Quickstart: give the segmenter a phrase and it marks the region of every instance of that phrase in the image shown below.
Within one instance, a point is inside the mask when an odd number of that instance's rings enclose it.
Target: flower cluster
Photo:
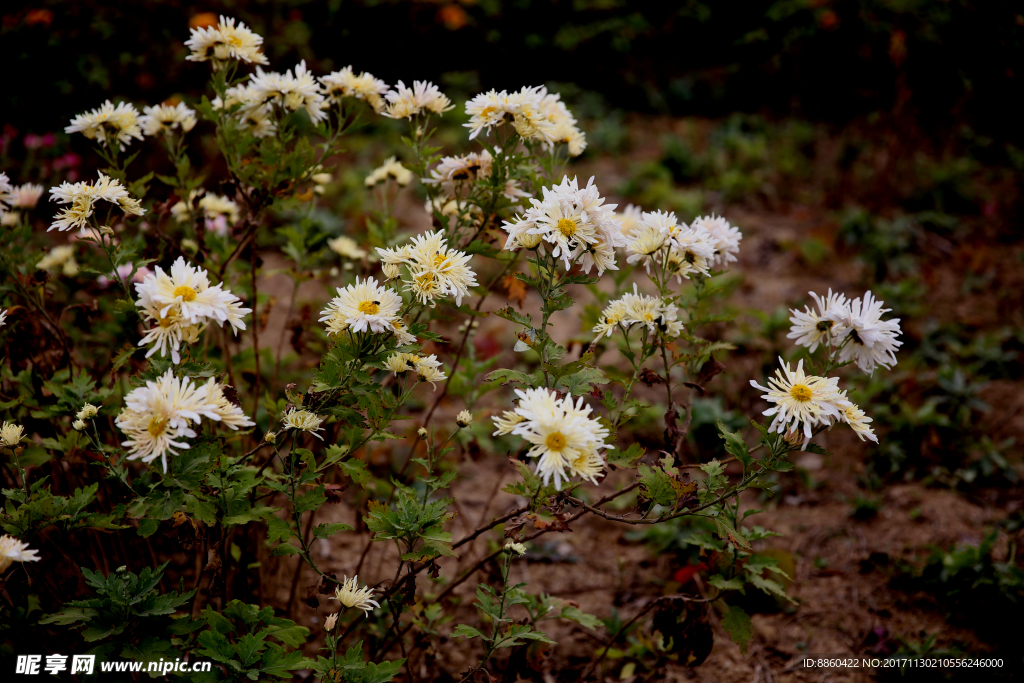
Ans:
[[[235,60],[257,64],[267,64],[266,56],[260,51],[263,40],[261,36],[251,31],[244,23],[238,22],[237,27],[235,18],[220,16],[218,24],[214,26],[194,28],[190,30],[190,38],[185,44],[192,52],[186,59],[190,61],[213,61],[216,67],[229,60]]]
[[[866,438],[877,442],[877,438],[868,424],[873,421],[848,399],[845,391],[838,388],[838,379],[808,375],[803,371],[803,360],[799,362],[795,371],[780,358],[781,369],[776,371],[776,377],[768,379],[768,388],[751,379],[750,385],[765,392],[763,399],[775,405],[762,413],[767,416],[775,416],[768,430],[794,438],[802,432],[804,438],[802,448],[806,448],[817,427],[830,427],[836,423],[848,423],[862,441]]]
[[[61,209],[48,230],[56,229],[63,231],[78,227],[84,232],[88,225],[88,220],[93,214],[96,201],[102,200],[115,204],[126,214],[141,216],[145,213],[136,199],[130,197],[127,191],[118,180],[99,172],[99,178],[95,183],[81,182],[72,183],[64,182],[59,186],[50,189],[51,200],[63,204],[68,204],[72,206]]]
[[[139,342],[139,346],[153,345],[147,354],[147,358],[159,350],[163,357],[169,352],[175,364],[180,363],[179,347],[182,342],[194,343],[202,330],[210,321],[222,326],[226,321],[236,333],[247,328],[242,318],[252,310],[242,307],[240,299],[220,284],[211,286],[207,271],[187,264],[182,256],[172,264],[169,274],[159,267],[135,286],[139,297],[136,303],[145,320],[156,324]]]
[[[595,265],[600,276],[607,269],[617,270],[614,248],[627,245],[614,211],[615,205],[605,205],[592,177],[585,188],[579,188],[577,179],[565,176],[560,184],[549,188],[542,188],[543,200],[531,199],[532,207],[512,222],[504,222],[503,227],[509,235],[504,248],[510,250],[521,248],[536,248],[545,241],[553,257],[561,258],[568,270],[576,261],[587,274]]]
[[[79,266],[74,256],[75,248],[71,245],[63,245],[52,248],[36,265],[36,268],[42,270],[53,270],[60,268],[63,274],[67,277],[75,277],[79,271]]]
[[[641,263],[650,274],[652,265],[657,265],[680,281],[693,275],[709,276],[711,267],[721,262],[723,266],[729,259],[734,260],[741,237],[739,231],[720,218],[713,220],[698,217],[690,226],[679,222],[673,212],[654,211],[642,213],[631,227],[626,247],[628,263]],[[708,231],[709,225],[724,236],[719,240]],[[720,243],[723,252],[718,251]]]
[[[138,111],[130,103],[122,102],[115,106],[108,100],[98,108],[76,116],[64,130],[69,134],[79,132],[91,140],[96,140],[102,145],[109,148],[115,144],[123,151],[133,138],[141,141],[143,137]]]
[[[398,375],[411,371],[415,372],[421,381],[431,383],[436,390],[436,382],[446,380],[446,375],[440,370],[441,364],[434,355],[424,356],[408,353],[395,353],[388,357],[384,365]]]
[[[807,307],[802,311],[791,309],[790,321],[792,325],[788,338],[794,339],[796,344],[807,347],[812,352],[820,345],[837,350],[839,362],[854,362],[864,372],[871,373],[877,365],[888,369],[896,364],[895,352],[903,343],[897,338],[901,332],[899,319],[883,320],[881,315],[892,310],[883,308],[884,302],[875,299],[869,290],[862,298],[850,300],[843,294],[830,291],[826,297],[820,297],[814,292],[810,293],[816,304],[817,310]]]
[[[396,157],[392,156],[385,160],[383,164],[366,177],[364,183],[367,188],[372,187],[389,179],[393,179],[399,186],[406,186],[413,180],[413,173],[396,160]]]
[[[491,153],[485,149],[478,153],[470,153],[465,155],[444,157],[432,171],[430,177],[422,179],[424,184],[439,187],[445,199],[452,199],[468,194],[474,184],[489,178],[492,174],[493,163],[494,159]],[[527,198],[533,195],[519,188],[519,181],[515,178],[508,178],[502,191],[504,197],[515,202],[522,198]],[[441,212],[446,213],[442,207]]]
[[[245,416],[240,407],[226,398],[221,384],[211,377],[206,384],[196,385],[191,378],[178,378],[171,369],[153,381],[148,381],[145,386],[136,388],[125,397],[126,406],[116,419],[115,424],[129,438],[121,444],[129,450],[128,459],[140,459],[147,464],[160,457],[165,473],[167,469],[167,454],[175,455],[180,450],[190,448],[184,438],[195,438],[196,432],[191,428],[204,417],[223,424],[234,430],[256,424]]]
[[[332,104],[339,104],[342,98],[349,97],[365,101],[378,113],[382,113],[386,106],[384,95],[390,90],[386,83],[370,74],[365,72],[356,75],[350,65],[340,70],[319,78],[323,87],[326,101]]]
[[[82,431],[87,427],[86,421],[94,419],[99,414],[99,407],[87,403],[77,412],[75,420],[72,425],[75,430]]]
[[[457,305],[461,305],[463,297],[468,295],[470,288],[477,285],[476,274],[468,265],[471,257],[462,251],[450,248],[441,231],[429,231],[411,239],[411,243],[395,249],[377,248],[385,276],[389,279],[399,277],[403,265],[409,269],[409,279],[404,281],[406,291],[411,291],[421,303],[434,305],[436,298],[447,295],[454,297]]]
[[[388,91],[385,96],[387,103],[383,115],[395,119],[411,118],[421,113],[426,112],[440,114],[453,108],[450,99],[440,92],[436,85],[425,81],[414,81],[412,89],[406,87],[402,81],[398,81],[394,90]]]
[[[190,193],[188,202],[179,201],[171,207],[171,213],[178,222],[185,223],[190,221],[190,207],[195,206],[200,210],[205,220],[205,225],[207,229],[216,234],[223,235],[227,234],[229,227],[236,224],[240,220],[241,210],[236,202],[226,197],[213,193],[205,193],[197,202],[195,201],[203,191],[195,190]]]
[[[493,419],[496,426],[495,436],[510,434],[519,435],[531,444],[527,456],[537,458],[537,472],[546,485],[553,479],[556,489],[561,489],[562,482],[576,476],[595,482],[606,466],[601,450],[615,448],[604,441],[609,437],[609,430],[596,419],[589,417],[592,408],[584,405],[582,396],[575,404],[570,396],[559,399],[557,393],[545,388],[515,390],[519,400],[515,411],[506,411],[502,417]]]
[[[678,319],[676,306],[660,298],[639,294],[634,283],[634,291],[612,301],[602,312],[598,324],[591,330],[596,333],[595,342],[605,336],[610,336],[617,327],[621,326],[628,332],[633,325],[642,325],[652,332],[659,331],[667,338],[676,338],[683,332],[683,324]]]
[[[493,91],[479,94],[466,103],[466,112],[471,118],[465,126],[471,130],[470,139],[474,139],[485,128],[489,134],[491,128],[510,122],[519,136],[526,140],[537,141],[549,147],[559,143],[567,144],[570,156],[581,155],[586,147],[585,135],[576,127],[577,121],[562,102],[558,94],[551,94],[543,87],[524,87],[519,92]]]

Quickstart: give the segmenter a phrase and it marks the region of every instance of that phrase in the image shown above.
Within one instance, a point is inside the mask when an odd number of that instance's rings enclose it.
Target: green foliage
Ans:
[[[223,678],[212,673],[201,675],[198,680],[256,681],[268,676],[285,679],[294,677],[292,671],[313,666],[314,662],[302,655],[302,648],[309,636],[309,630],[286,619],[274,616],[273,608],[250,605],[234,599],[221,612],[208,607],[201,613],[196,626],[202,627],[197,636],[197,655],[208,658],[222,665],[226,674]]]

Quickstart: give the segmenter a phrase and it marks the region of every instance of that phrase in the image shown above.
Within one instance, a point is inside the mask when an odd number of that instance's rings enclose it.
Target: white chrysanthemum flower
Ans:
[[[7,534],[0,536],[0,576],[15,562],[32,562],[39,561],[38,551],[29,548],[28,544],[21,541]]]
[[[249,29],[244,23],[238,22],[237,27],[235,18],[220,16],[218,25],[214,27],[203,27],[190,30],[190,38],[185,44],[192,52],[186,59],[199,62],[213,60],[220,62],[232,59],[257,64],[267,64],[267,57],[259,51],[264,39]]]
[[[414,81],[412,89],[406,87],[402,81],[398,81],[394,89],[386,93],[387,106],[382,115],[396,119],[411,118],[423,112],[439,114],[449,110],[454,106],[446,96],[442,94],[436,85],[426,81]]]
[[[715,246],[710,234],[701,226],[692,226],[688,229],[683,226],[673,234],[669,233],[672,246],[665,263],[667,270],[678,278],[681,283],[683,277],[687,279],[692,275],[702,275],[706,277],[710,275],[709,269],[715,256]]]
[[[430,382],[436,388],[436,382],[445,380],[446,376],[440,371],[441,363],[437,360],[436,355],[423,355],[408,353],[394,353],[385,360],[385,366],[397,375],[410,371],[415,372],[421,381]]]
[[[4,309],[0,310],[0,327],[4,326],[6,323],[6,319],[8,311],[7,309]]]
[[[115,107],[109,99],[100,107],[75,117],[65,129],[68,134],[79,132],[91,140],[96,140],[103,146],[110,147],[116,143],[121,151],[134,139],[142,140],[143,136],[139,123],[139,113],[130,103],[122,102]]]
[[[628,332],[630,327],[637,324],[647,327],[650,332],[660,331],[668,338],[678,337],[683,331],[682,322],[678,320],[677,307],[657,297],[640,294],[634,282],[633,292],[625,294],[619,299],[611,301],[603,311],[598,323],[591,331],[596,332],[595,342],[605,336],[610,336],[617,327],[622,326]]]
[[[565,176],[560,184],[549,188],[542,188],[543,199],[530,199],[532,207],[512,222],[505,222],[502,227],[510,234],[504,248],[513,250],[527,244],[522,238],[531,235],[538,235],[547,243],[552,255],[563,260],[568,269],[576,258],[588,272],[591,266],[596,265],[600,274],[606,269],[615,268],[613,248],[626,245],[619,224],[614,214],[615,205],[605,205],[592,177],[585,188],[579,188],[577,179]]]
[[[5,201],[10,204],[12,208],[27,209],[31,209],[35,207],[46,189],[42,185],[29,183],[13,187],[6,194],[6,198],[2,197],[4,189],[0,188],[0,201]]]
[[[466,111],[471,120],[464,126],[470,129],[470,139],[474,139],[484,128],[489,132],[494,127],[510,121],[518,134],[525,139],[538,141],[548,147],[560,141],[569,144],[569,155],[576,156],[582,152],[586,145],[584,136],[575,126],[576,121],[561,102],[557,94],[548,94],[544,87],[524,87],[519,92],[493,91],[479,94],[466,103]]]
[[[634,231],[639,227],[643,212],[641,207],[631,204],[627,204],[621,212],[617,212],[616,215],[620,222],[621,231],[623,235],[627,240],[627,244]]]
[[[197,122],[195,112],[183,103],[179,102],[175,105],[161,105],[145,107],[143,116],[139,118],[139,123],[145,135],[152,136],[160,134],[170,134],[179,127],[182,132],[190,132]]]
[[[194,343],[206,324],[213,322],[222,327],[226,321],[235,334],[247,328],[242,318],[252,310],[243,308],[239,299],[220,284],[211,286],[207,271],[187,264],[182,256],[172,264],[169,274],[159,267],[135,285],[138,298],[136,305],[142,312],[145,319],[157,324],[139,342],[139,346],[154,344],[146,356],[151,357],[158,349],[163,356],[170,349],[173,362],[180,363],[179,346],[181,342]]]
[[[509,435],[518,424],[526,419],[514,411],[503,411],[502,416],[493,416],[492,420],[497,428],[492,436],[498,436]]]
[[[704,229],[710,234],[715,250],[715,254],[711,265],[715,268],[724,268],[730,263],[736,261],[742,234],[739,229],[732,225],[724,217],[712,215],[710,216],[702,216],[695,219],[691,224],[692,228],[700,227]]]
[[[873,422],[872,418],[867,417],[864,411],[855,404],[851,403],[840,410],[841,414],[840,419],[851,427],[860,440],[869,439],[878,444],[878,439],[869,423]]]
[[[189,449],[189,444],[182,439],[195,437],[196,433],[191,427],[192,423],[198,423],[203,415],[213,420],[219,419],[215,406],[207,401],[207,389],[205,385],[195,386],[190,378],[178,379],[170,369],[154,381],[148,381],[145,386],[136,388],[125,397],[125,408],[114,422],[129,438],[121,444],[129,450],[128,459],[140,459],[148,464],[159,457],[162,461],[163,471],[167,472],[167,454],[175,455],[180,449]]]
[[[335,628],[339,614],[340,613],[333,613],[326,618],[323,626],[324,630],[330,632]]]
[[[839,361],[854,361],[862,371],[870,373],[879,365],[887,369],[896,364],[895,351],[904,343],[897,338],[901,332],[899,323],[900,319],[882,320],[881,315],[892,310],[883,308],[884,302],[875,299],[869,290],[862,299],[858,298],[851,301],[841,310],[833,310],[827,313],[827,318],[840,324],[833,328],[836,342],[840,345]]]
[[[399,275],[401,265],[408,266],[410,279],[404,281],[408,291],[412,291],[423,304],[433,304],[435,297],[449,295],[461,306],[463,297],[468,296],[471,288],[477,286],[476,273],[468,266],[471,256],[461,251],[448,247],[441,231],[429,231],[411,238],[411,244],[395,249],[376,248],[388,278]]]
[[[76,419],[81,420],[89,420],[94,418],[98,415],[99,411],[98,407],[87,402],[76,415]]]
[[[12,422],[4,421],[0,433],[0,445],[8,447],[13,447],[20,443],[23,436],[24,428],[23,426]]]
[[[314,436],[322,440],[324,438],[316,432],[325,429],[320,426],[324,419],[309,410],[292,408],[282,419],[282,424],[285,429],[296,429],[309,432]]]
[[[205,415],[217,421],[233,430],[246,427],[252,427],[256,424],[246,416],[241,406],[231,401],[224,393],[224,385],[212,378],[209,378],[205,387],[206,391],[206,400],[213,408]]]
[[[355,608],[363,610],[368,615],[373,608],[379,608],[380,605],[372,599],[374,596],[374,590],[367,586],[360,587],[357,575],[350,579],[345,576],[341,586],[335,589],[335,595],[331,599],[340,601],[346,608]]]
[[[521,543],[516,542],[509,540],[504,547],[504,549],[519,556],[525,555],[526,551],[526,547]]]
[[[320,322],[327,323],[328,334],[337,334],[346,330],[354,332],[372,331],[377,333],[394,331],[394,323],[398,318],[402,303],[401,298],[391,289],[378,285],[375,279],[371,277],[361,282],[357,276],[355,284],[337,290],[337,295],[321,313]]]
[[[835,420],[841,420],[843,412],[851,403],[837,387],[838,379],[813,376],[804,374],[801,360],[794,372],[780,357],[781,370],[776,370],[776,377],[768,379],[769,388],[750,380],[751,386],[765,392],[764,399],[776,405],[763,412],[767,416],[775,415],[770,427],[770,431],[783,434],[791,430],[796,431],[802,429],[804,436],[803,448],[807,448],[814,426],[828,426]]]
[[[346,236],[339,236],[339,237],[327,240],[328,247],[337,254],[343,257],[358,261],[364,259],[368,256],[368,252],[361,248],[355,240]]]
[[[465,428],[471,425],[473,421],[473,416],[471,412],[467,410],[463,410],[456,416],[456,421],[457,425],[461,428]]]
[[[43,270],[53,270],[60,268],[65,276],[69,277],[73,277],[77,275],[80,269],[74,256],[75,248],[71,245],[61,245],[52,249],[37,263],[36,268]]]
[[[305,110],[314,125],[327,119],[328,115],[323,109],[324,98],[320,85],[308,70],[303,59],[295,68],[284,73],[265,72],[258,66],[255,74],[250,75],[249,89],[251,101],[263,104],[272,103],[288,111]]]
[[[840,293],[833,293],[830,288],[825,298],[820,297],[814,292],[809,293],[817,305],[817,312],[806,306],[803,312],[790,308],[791,317],[789,319],[792,324],[787,338],[794,339],[797,345],[808,347],[812,354],[819,345],[829,346],[830,338],[834,342],[834,332],[841,323],[837,323],[835,318],[843,318],[848,307],[848,303],[844,294]]]
[[[369,174],[364,181],[366,187],[372,187],[389,179],[393,179],[398,185],[403,187],[409,184],[414,177],[411,171],[398,162],[395,156],[387,158],[384,163]]]
[[[397,341],[397,345],[401,346],[415,343],[417,339],[409,330],[405,321],[401,319],[397,319],[392,322],[393,328],[393,332]]]
[[[493,158],[488,149],[478,153],[473,153],[456,157],[444,157],[435,168],[431,170],[431,177],[422,179],[425,185],[439,185],[449,197],[455,197],[465,193],[475,182],[490,177],[492,172]]]
[[[556,393],[545,388],[515,390],[520,402],[514,411],[524,419],[513,427],[511,433],[522,437],[532,444],[527,456],[537,458],[537,473],[547,485],[553,478],[556,489],[573,476],[579,476],[594,482],[603,469],[604,461],[600,451],[614,447],[604,442],[610,432],[597,420],[589,417],[592,408],[584,405],[582,396],[575,405],[571,397],[558,399]]]
[[[86,422],[80,419],[76,419],[72,424],[73,429],[77,431],[81,431],[85,430],[87,426]]]
[[[116,204],[126,214],[142,216],[146,212],[141,207],[138,200],[130,197],[127,191],[118,180],[98,172],[98,179],[95,183],[79,182],[73,184],[65,181],[59,186],[50,188],[50,200],[63,204],[70,204],[70,208],[64,208],[55,218],[48,230],[57,229],[63,231],[76,227],[85,230],[88,226],[88,219],[93,215],[95,202],[101,200]]]
[[[365,101],[378,113],[384,112],[385,105],[384,95],[388,92],[389,88],[385,82],[366,72],[356,75],[350,65],[338,71],[324,76],[319,79],[324,89],[327,101],[335,105],[344,97],[350,97]]]

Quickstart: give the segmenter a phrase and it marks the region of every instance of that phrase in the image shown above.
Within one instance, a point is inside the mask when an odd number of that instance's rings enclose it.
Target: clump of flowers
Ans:
[[[223,386],[211,379],[205,384],[196,385],[191,378],[178,378],[171,369],[164,374],[129,393],[125,398],[125,407],[115,420],[115,424],[128,438],[121,444],[130,451],[127,459],[149,463],[160,457],[164,472],[167,472],[167,457],[190,447],[185,439],[197,436],[193,428],[204,417],[216,422],[222,422],[231,429],[254,426],[253,422],[243,415],[239,407],[223,399]]]
[[[381,166],[377,168],[366,177],[364,183],[367,188],[372,187],[389,179],[393,180],[400,186],[406,186],[412,181],[413,175],[411,171],[406,168],[393,156],[386,159]]]
[[[474,139],[479,133],[510,122],[517,134],[526,140],[539,142],[548,147],[558,143],[567,143],[569,156],[579,156],[586,148],[585,136],[576,126],[576,120],[562,102],[558,94],[549,94],[545,87],[524,87],[519,92],[494,91],[478,94],[466,103],[466,112],[471,118],[465,126],[470,129],[470,140]]]
[[[228,17],[220,16],[217,26],[193,28],[189,40],[184,44],[192,51],[186,60],[200,62],[211,60],[218,69],[225,61],[234,60],[256,64],[267,64],[266,56],[261,52],[263,38],[249,29],[245,24]]]
[[[319,78],[323,87],[326,101],[332,104],[339,104],[343,98],[349,97],[367,102],[375,112],[380,113],[384,111],[386,104],[384,96],[389,90],[388,85],[383,81],[366,72],[356,75],[350,65],[340,70]]]
[[[864,372],[871,373],[878,365],[889,369],[896,364],[895,351],[904,343],[898,339],[901,331],[898,319],[883,320],[881,315],[892,310],[883,308],[884,302],[874,298],[870,291],[861,298],[850,300],[840,293],[833,294],[830,289],[826,297],[820,297],[814,292],[810,293],[816,304],[817,311],[807,307],[802,311],[791,309],[791,330],[787,336],[799,345],[807,347],[812,353],[820,345],[836,351],[840,363],[853,362]]]
[[[610,431],[596,419],[590,417],[591,407],[585,405],[582,397],[574,404],[572,397],[559,398],[555,392],[545,388],[515,390],[520,402],[514,410],[516,421],[504,417],[495,419],[496,430],[493,435],[511,434],[520,436],[532,445],[526,455],[537,459],[537,473],[547,485],[553,480],[556,488],[560,490],[563,483],[575,476],[595,482],[605,467],[602,451],[615,447],[605,442]]]
[[[394,89],[387,92],[385,96],[387,103],[383,115],[387,117],[397,119],[412,118],[424,112],[436,114],[440,114],[453,108],[450,99],[440,92],[437,86],[429,82],[423,81],[414,81],[412,89],[406,87],[402,81],[398,81]]]
[[[637,286],[634,282],[634,291],[612,301],[602,312],[598,324],[591,330],[596,333],[595,342],[605,336],[610,337],[616,328],[620,327],[627,333],[633,325],[645,326],[649,332],[659,331],[667,338],[679,337],[683,330],[683,323],[678,320],[677,307],[661,298],[640,294],[637,290]]]
[[[139,124],[145,135],[154,136],[161,134],[170,134],[179,129],[183,132],[190,132],[197,123],[195,112],[180,102],[175,105],[162,105],[144,107],[144,114],[139,119]]]
[[[74,256],[75,250],[72,245],[63,245],[51,249],[36,265],[37,269],[44,270],[52,270],[60,268],[63,274],[68,277],[73,277],[77,275],[79,271],[79,266]]]
[[[240,299],[220,284],[211,285],[207,271],[187,264],[182,256],[172,264],[169,274],[158,266],[153,273],[135,286],[139,298],[136,303],[146,321],[156,325],[138,342],[139,346],[153,345],[146,357],[151,356],[159,350],[162,356],[170,354],[174,363],[180,363],[180,343],[194,343],[207,324],[214,322],[220,327],[227,321],[235,334],[246,328],[243,318],[252,309],[242,307]]]
[[[93,215],[96,202],[101,200],[117,205],[125,214],[140,216],[145,214],[145,210],[140,205],[139,201],[129,196],[128,192],[118,180],[99,172],[97,181],[93,183],[85,182],[70,183],[65,181],[59,186],[50,189],[51,201],[72,206],[61,209],[48,230],[56,229],[63,231],[78,227],[84,232],[88,225],[88,219]]]
[[[421,355],[409,353],[395,353],[388,357],[384,365],[398,376],[410,371],[415,372],[421,381],[431,383],[436,390],[436,382],[446,380],[446,375],[440,370],[441,364],[434,355]]]
[[[453,297],[457,305],[461,305],[463,297],[469,295],[469,289],[477,285],[476,274],[468,265],[471,257],[464,252],[449,247],[441,231],[429,231],[411,239],[411,244],[395,249],[377,248],[385,274],[390,279],[398,276],[403,265],[408,268],[409,278],[404,280],[406,291],[411,291],[421,303],[433,306],[437,297],[448,295]]]
[[[130,103],[122,102],[116,106],[108,99],[98,108],[76,116],[65,129],[66,134],[81,133],[88,139],[98,141],[100,145],[109,148],[116,144],[120,150],[124,150],[126,145],[130,144],[132,139],[143,140],[138,111]]]

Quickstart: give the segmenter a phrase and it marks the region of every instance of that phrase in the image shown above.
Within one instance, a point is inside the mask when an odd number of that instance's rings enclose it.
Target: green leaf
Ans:
[[[626,450],[617,449],[608,453],[606,458],[609,465],[619,469],[634,468],[647,451],[639,444],[634,442]]]
[[[744,587],[744,583],[738,576],[727,580],[719,573],[708,578],[707,582],[723,591],[728,590],[738,590],[742,592]]]
[[[568,605],[564,607],[559,615],[559,618],[573,621],[591,629],[596,630],[602,626],[603,622],[595,616],[584,612],[573,606]]]
[[[717,424],[720,433],[720,437],[725,441],[725,447],[726,451],[733,455],[743,464],[744,468],[749,467],[752,462],[745,440],[737,433],[729,432],[722,421],[718,419]]]
[[[352,531],[353,527],[344,523],[331,523],[327,524],[320,524],[313,528],[313,536],[318,539],[323,539],[338,533],[345,531]]]
[[[728,523],[715,516],[713,520],[716,526],[717,531],[722,538],[734,546],[743,548],[749,550],[751,546],[745,537],[735,529]]]
[[[741,608],[734,606],[730,606],[722,620],[722,625],[733,641],[737,643],[740,647],[741,653],[746,653],[747,647],[752,634],[752,623],[750,618]]]
[[[668,507],[673,506],[677,499],[676,492],[672,485],[671,478],[665,471],[658,467],[650,467],[641,463],[638,467],[640,482],[640,491],[644,497],[660,505]]]
[[[578,396],[592,391],[594,386],[598,384],[606,384],[610,381],[602,369],[587,366],[578,371],[560,378],[555,384],[564,386],[569,393],[574,396]]]
[[[449,637],[454,638],[458,638],[463,637],[468,639],[477,638],[484,638],[484,634],[477,629],[465,624],[459,624],[452,632]]]

